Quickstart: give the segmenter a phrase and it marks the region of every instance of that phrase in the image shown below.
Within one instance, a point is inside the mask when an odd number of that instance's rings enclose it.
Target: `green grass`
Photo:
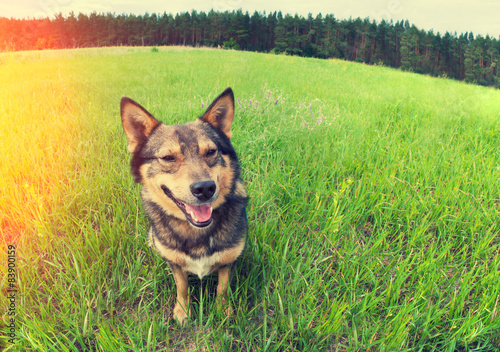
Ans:
[[[10,351],[124,351],[188,350],[232,351],[490,351],[500,349],[499,214],[500,190],[500,90],[336,60],[319,60],[241,52],[168,48],[116,48],[1,54],[0,68],[0,147],[4,153],[0,169],[1,262],[6,264],[6,245],[17,245],[16,273],[18,278],[16,343],[0,336],[0,345]],[[251,201],[247,210],[250,226],[248,245],[234,272],[230,297],[236,313],[230,320],[215,310],[216,277],[190,278],[194,317],[184,329],[171,320],[175,285],[168,267],[146,244],[147,221],[141,209],[139,186],[133,183],[119,112],[120,97],[129,95],[165,123],[183,123],[201,115],[211,101],[229,85],[238,99],[233,134]],[[0,299],[1,312],[6,312],[7,300]],[[1,265],[1,276],[6,277],[6,265]]]

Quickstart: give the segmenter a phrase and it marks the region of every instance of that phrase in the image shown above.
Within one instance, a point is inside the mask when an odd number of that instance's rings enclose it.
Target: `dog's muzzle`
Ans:
[[[195,205],[184,203],[177,199],[166,186],[161,186],[162,189],[167,196],[174,201],[174,202],[183,212],[190,223],[194,226],[200,228],[206,227],[212,223],[212,208],[210,203],[206,203]],[[215,194],[216,186],[213,181],[206,181],[195,183],[191,186],[191,191],[194,196],[201,201],[207,201]]]

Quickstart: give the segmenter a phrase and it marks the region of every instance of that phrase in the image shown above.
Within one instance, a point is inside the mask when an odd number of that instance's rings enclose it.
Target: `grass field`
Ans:
[[[7,246],[15,246],[16,299],[14,344],[8,339],[9,300],[0,299],[4,336],[0,337],[0,347],[10,351],[193,351],[500,351],[500,238],[500,91],[378,67],[333,60],[321,60],[231,51],[164,48],[152,53],[149,48],[109,48],[0,54],[0,146],[3,156],[0,165],[1,277],[3,294],[8,295]],[[250,225],[248,247],[236,267],[229,295],[236,312],[230,319],[215,312],[216,277],[190,278],[193,318],[184,329],[171,319],[175,286],[167,265],[146,246],[147,221],[142,211],[138,185],[133,183],[119,112],[120,97],[129,95],[165,123],[184,123],[202,114],[210,102],[228,86],[233,87],[237,101],[232,141],[239,155],[250,200],[247,210]]]

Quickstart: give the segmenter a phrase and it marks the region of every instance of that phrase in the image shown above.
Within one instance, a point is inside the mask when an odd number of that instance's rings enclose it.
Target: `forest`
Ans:
[[[383,65],[423,74],[456,79],[487,86],[500,87],[500,40],[487,36],[475,35],[471,32],[459,34],[447,32],[443,35],[418,28],[407,20],[392,22],[383,20],[379,23],[362,18],[339,20],[333,14],[302,17],[298,15],[283,14],[279,11],[267,13],[255,12],[251,15],[243,10],[219,12],[211,10],[207,13],[194,11],[174,15],[165,13],[140,15],[103,13],[58,15],[53,18],[21,19],[0,17],[0,51],[12,51],[114,46],[155,46],[170,45],[216,47],[230,49],[293,55],[326,59],[335,58],[375,65]]]

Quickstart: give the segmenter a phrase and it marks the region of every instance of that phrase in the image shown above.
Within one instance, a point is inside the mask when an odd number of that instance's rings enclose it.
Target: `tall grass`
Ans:
[[[5,264],[7,244],[17,245],[17,335],[15,345],[0,337],[6,350],[95,350],[310,351],[317,350],[444,351],[464,350],[489,351],[500,348],[499,267],[500,91],[349,62],[213,50],[117,48],[18,54],[1,57],[0,144],[6,162],[1,164],[2,260]],[[119,101],[122,96],[132,97],[165,123],[183,123],[201,115],[211,101],[227,86],[232,86],[237,98],[233,134],[251,201],[247,210],[250,226],[247,249],[235,268],[230,295],[236,313],[229,319],[215,310],[216,276],[200,281],[190,277],[194,317],[185,329],[171,320],[175,286],[166,264],[146,246],[148,224],[141,209],[139,190],[129,173],[129,157],[119,115]]]

